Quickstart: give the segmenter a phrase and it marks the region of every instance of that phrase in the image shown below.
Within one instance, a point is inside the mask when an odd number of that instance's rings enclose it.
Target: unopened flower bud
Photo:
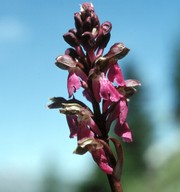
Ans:
[[[89,15],[85,20],[83,24],[83,30],[84,32],[89,31],[91,32],[91,18]]]
[[[99,30],[99,32],[98,36],[96,40],[96,48],[98,48],[97,52],[96,57],[98,57],[102,56],[104,49],[107,45],[110,39],[110,32],[112,28],[112,24],[110,22],[106,21],[107,22],[104,22],[101,26]]]
[[[68,55],[74,59],[74,60],[78,58],[78,54],[76,50],[72,48],[68,48],[67,50],[66,48],[65,55]]]
[[[90,16],[93,11],[94,13],[94,7],[92,3],[86,2],[87,3],[83,3],[80,7],[80,12],[81,14],[86,16]]]
[[[112,24],[109,22],[108,21],[104,22],[101,26],[101,29],[103,33],[103,35],[105,35],[109,33],[110,33],[110,32],[112,28]]]
[[[98,16],[96,14],[92,14],[91,16],[91,20],[92,28],[96,28],[97,32],[99,30],[100,26],[100,24]]]
[[[79,42],[76,36],[76,31],[72,30],[70,30],[70,31],[63,35],[64,40],[71,46],[74,47],[79,46]]]
[[[87,32],[86,32],[82,34],[82,38],[81,38],[83,46],[85,49],[87,51],[93,48],[95,44],[94,38],[92,34],[93,33]]]
[[[80,13],[76,13],[74,14],[75,26],[76,28],[78,33],[82,33],[83,21],[82,21]]]

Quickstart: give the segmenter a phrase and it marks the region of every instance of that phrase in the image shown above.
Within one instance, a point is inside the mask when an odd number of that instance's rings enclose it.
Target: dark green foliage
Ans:
[[[88,179],[85,183],[84,181],[83,183],[80,187],[78,191],[79,192],[108,192],[110,191],[110,187],[108,182],[106,174],[103,173],[105,172],[102,172],[96,165],[96,167],[93,174]]]
[[[128,122],[133,134],[133,143],[123,143],[124,155],[124,169],[123,174],[125,178],[124,180],[128,180],[129,177],[135,177],[142,173],[146,171],[147,167],[143,157],[144,153],[149,145],[151,140],[151,133],[153,129],[152,123],[151,120],[151,114],[148,113],[145,108],[148,104],[148,100],[146,98],[148,95],[148,89],[141,78],[135,73],[135,70],[131,67],[127,68],[126,79],[133,78],[131,79],[137,78],[142,83],[142,87],[138,88],[137,92],[131,99],[129,103]],[[147,95],[144,94],[146,93]]]
[[[63,191],[61,187],[60,181],[57,170],[55,169],[57,169],[56,165],[51,165],[53,164],[49,165],[48,163],[48,165],[43,176],[42,185],[41,190],[42,188],[41,192],[61,192]]]
[[[174,73],[173,75],[175,90],[175,112],[176,118],[179,122],[180,120],[180,47],[179,44],[175,53]]]

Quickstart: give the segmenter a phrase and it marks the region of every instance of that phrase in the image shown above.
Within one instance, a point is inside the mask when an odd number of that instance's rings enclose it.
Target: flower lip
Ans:
[[[113,101],[111,102],[117,102],[121,97],[121,95],[109,80],[108,80],[103,72],[102,72],[98,74],[93,74],[91,75],[92,79],[92,87],[94,95],[95,98],[98,103],[100,103],[101,99]]]
[[[81,87],[81,82],[79,78],[75,72],[73,71],[71,71],[68,76],[68,83],[67,88],[68,86],[68,92],[70,98],[76,91],[77,90]]]

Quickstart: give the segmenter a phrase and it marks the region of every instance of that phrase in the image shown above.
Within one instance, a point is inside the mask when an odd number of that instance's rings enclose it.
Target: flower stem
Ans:
[[[122,185],[121,186],[121,181],[116,179],[113,175],[111,175],[107,174],[108,179],[111,189],[112,192],[123,192]]]

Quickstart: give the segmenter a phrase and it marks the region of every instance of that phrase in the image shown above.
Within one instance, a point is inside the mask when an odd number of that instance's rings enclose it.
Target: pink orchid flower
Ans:
[[[133,142],[132,134],[127,122],[128,106],[129,99],[136,91],[135,87],[141,85],[139,81],[130,79],[125,81],[120,67],[118,64],[118,60],[122,59],[128,54],[129,50],[124,44],[119,42],[112,45],[107,53],[103,55],[103,53],[110,39],[111,35],[112,24],[108,21],[101,24],[92,4],[93,3],[86,2],[81,5],[80,12],[74,13],[75,28],[71,28],[67,33],[63,35],[64,39],[71,47],[66,50],[64,55],[61,55],[56,58],[56,64],[60,69],[68,71],[67,86],[68,96],[72,99],[67,100],[62,97],[54,97],[50,99],[53,103],[48,106],[50,108],[60,108],[60,113],[65,114],[70,132],[69,138],[77,137],[77,147],[74,153],[82,155],[87,152],[90,152],[94,160],[103,172],[107,173],[112,191],[122,192],[120,178],[122,170],[123,158],[123,154],[120,141],[114,138],[110,137],[110,129],[113,128],[115,133],[125,142]],[[75,92],[81,88],[83,95],[91,104],[90,108],[83,102],[75,98]],[[116,152],[112,152],[110,141],[114,144]]]
[[[109,100],[113,102],[117,102],[120,98],[121,96],[120,94],[109,80],[106,78],[104,73],[102,71],[100,74],[95,76],[96,77],[92,79],[92,83],[93,91],[95,98],[98,103],[101,101],[101,98],[105,100]]]

